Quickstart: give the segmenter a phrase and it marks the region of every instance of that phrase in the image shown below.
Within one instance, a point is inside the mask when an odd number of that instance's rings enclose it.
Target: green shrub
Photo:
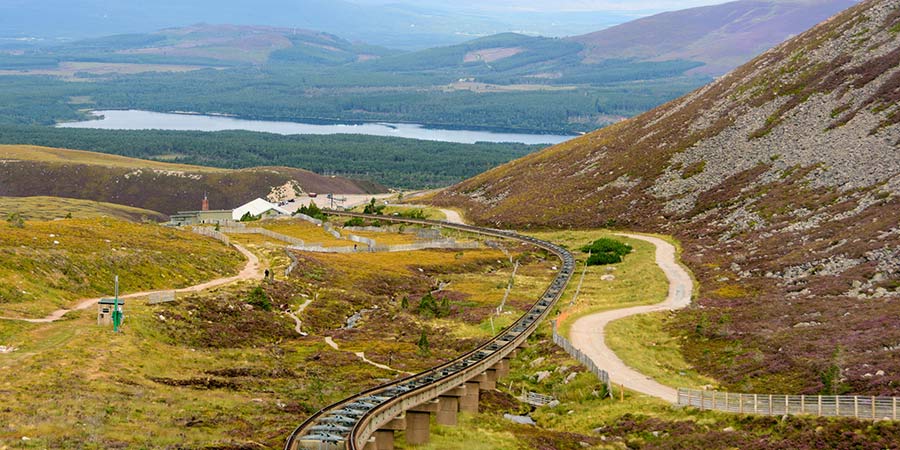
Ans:
[[[587,261],[587,266],[613,264],[621,262],[626,254],[632,253],[632,247],[625,243],[609,238],[601,238],[581,248],[582,252],[591,254]]]
[[[622,261],[622,257],[620,255],[613,253],[597,253],[590,256],[587,261],[587,266],[601,265],[614,264],[618,263]]]
[[[255,216],[248,211],[240,218],[240,222],[247,222],[256,221],[260,219],[260,217],[259,216]]]
[[[346,227],[360,227],[365,225],[365,221],[361,218],[357,217],[350,218],[352,219],[346,221],[343,226]]]
[[[426,215],[423,209],[416,208],[408,210],[402,211],[398,214],[402,217],[412,219],[426,219]]]
[[[300,207],[294,214],[304,214],[310,217],[320,220],[324,221],[327,219],[326,216],[318,206],[314,202],[310,202],[308,206],[305,205]]]
[[[384,205],[376,205],[376,199],[372,198],[370,202],[366,205],[363,212],[366,214],[372,214],[381,215],[385,207]]]
[[[266,311],[272,311],[273,306],[268,296],[264,290],[259,285],[250,292],[246,300],[246,303],[262,309]]]

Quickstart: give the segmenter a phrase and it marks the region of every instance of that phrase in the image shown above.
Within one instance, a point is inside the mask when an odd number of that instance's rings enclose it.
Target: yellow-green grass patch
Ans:
[[[0,197],[0,217],[7,218],[9,214],[17,213],[26,220],[35,221],[48,221],[70,217],[80,219],[102,217],[112,217],[132,221],[136,221],[144,219],[159,221],[164,220],[164,215],[158,212],[144,209],[109,203],[86,200],[56,197],[38,196],[31,197]]]
[[[238,252],[218,241],[188,232],[150,224],[138,224],[110,218],[93,219],[70,219],[47,222],[26,222],[23,228],[12,227],[4,223],[0,239],[0,315],[19,317],[41,317],[57,309],[72,306],[74,300],[112,294],[114,275],[120,276],[120,293],[125,294],[149,290],[182,288],[220,277],[236,274],[245,261]]]
[[[567,335],[571,326],[577,319],[597,312],[634,306],[659,303],[665,299],[668,291],[668,282],[662,270],[656,265],[654,245],[645,241],[623,237],[606,230],[581,230],[534,233],[537,237],[565,245],[577,259],[576,270],[559,303],[562,313],[559,330],[560,334]],[[625,257],[622,263],[610,265],[591,266],[587,269],[581,289],[574,305],[569,306],[581,278],[587,254],[580,252],[579,248],[599,238],[611,238],[627,243],[633,247],[633,252]],[[602,280],[603,276],[613,276],[612,280]]]
[[[132,158],[95,152],[23,145],[0,145],[0,160],[14,160],[75,164],[96,165],[109,167],[130,168],[136,169],[140,168],[180,172],[227,172],[228,169],[213,168],[207,167],[168,163]]]
[[[272,231],[278,233],[301,239],[308,245],[320,244],[325,247],[331,247],[352,246],[354,242],[344,239],[339,239],[328,233],[320,226],[314,224],[300,219],[289,219],[285,220],[268,220],[250,224],[249,226],[258,226]]]
[[[680,339],[668,333],[665,328],[665,321],[671,313],[659,312],[628,317],[610,323],[606,328],[606,343],[616,354],[631,367],[661,383],[675,388],[684,387],[700,389],[708,385],[715,385],[717,381],[699,374],[683,357]]]

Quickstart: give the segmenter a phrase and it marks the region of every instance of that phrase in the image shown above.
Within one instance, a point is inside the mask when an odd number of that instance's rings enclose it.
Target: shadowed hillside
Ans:
[[[706,87],[638,117],[513,162],[462,183],[437,196],[435,203],[466,208],[467,216],[480,223],[521,228],[611,226],[675,234],[683,241],[686,261],[702,283],[701,295],[693,308],[677,315],[670,325],[685,338],[685,352],[692,363],[733,390],[887,394],[900,395],[900,217],[900,1],[866,1],[761,56]]]
[[[155,162],[81,151],[19,146],[0,146],[0,196],[24,197],[41,195],[84,199],[107,202],[143,208],[168,214],[183,210],[199,210],[200,200],[206,192],[212,209],[230,209],[258,197],[267,197],[274,189],[288,186],[307,192],[354,194],[385,192],[385,188],[374,183],[352,180],[340,177],[326,177],[301,169],[275,167],[234,170],[217,169]]]

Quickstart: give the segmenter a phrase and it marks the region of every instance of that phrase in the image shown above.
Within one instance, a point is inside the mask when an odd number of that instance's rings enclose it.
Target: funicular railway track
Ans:
[[[553,243],[505,231],[439,221],[377,216],[378,220],[449,228],[483,235],[529,243],[545,250],[560,258],[562,264],[555,278],[529,311],[498,335],[477,348],[449,362],[417,374],[370,389],[326,407],[312,416],[295,429],[285,445],[285,450],[314,449],[318,450],[345,449],[367,450],[375,447],[373,436],[377,431],[408,410],[427,403],[449,392],[465,386],[466,382],[484,374],[499,364],[525,342],[558,301],[574,270],[575,259],[569,251]],[[327,214],[373,219],[370,215],[325,210]]]

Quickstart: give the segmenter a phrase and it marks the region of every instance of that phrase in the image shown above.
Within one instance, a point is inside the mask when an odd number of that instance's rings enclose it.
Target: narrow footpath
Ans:
[[[409,375],[413,375],[414,373],[393,368],[386,365],[375,362],[370,360],[365,356],[364,352],[350,352],[356,356],[363,362],[378,368],[403,374]],[[340,349],[337,343],[328,335],[325,339],[326,344],[335,350],[340,351],[345,351]]]
[[[259,260],[257,256],[250,252],[245,248],[237,244],[231,244],[248,259],[245,266],[238,275],[230,277],[216,279],[196,285],[184,288],[173,290],[177,293],[183,293],[196,292],[239,281],[257,279],[262,279],[263,275],[260,270]],[[101,297],[80,300],[76,306],[70,309],[63,309],[57,310],[43,318],[32,319],[26,318],[0,317],[0,320],[6,320],[21,321],[33,323],[46,323],[58,321],[66,314],[72,311],[88,309],[97,304]],[[134,293],[120,296],[119,299],[127,299],[145,296],[155,293],[173,291],[171,290],[157,290]]]
[[[629,389],[673,403],[677,402],[677,390],[659,383],[627,366],[605,343],[605,328],[610,322],[633,315],[681,309],[689,305],[692,297],[693,282],[689,274],[676,261],[676,251],[673,245],[659,238],[618,232],[617,235],[649,242],[656,246],[656,262],[665,274],[669,282],[668,295],[664,301],[657,304],[607,311],[579,318],[572,326],[570,332],[570,340],[574,346],[583,352],[600,367],[608,372],[613,383],[620,384]]]

